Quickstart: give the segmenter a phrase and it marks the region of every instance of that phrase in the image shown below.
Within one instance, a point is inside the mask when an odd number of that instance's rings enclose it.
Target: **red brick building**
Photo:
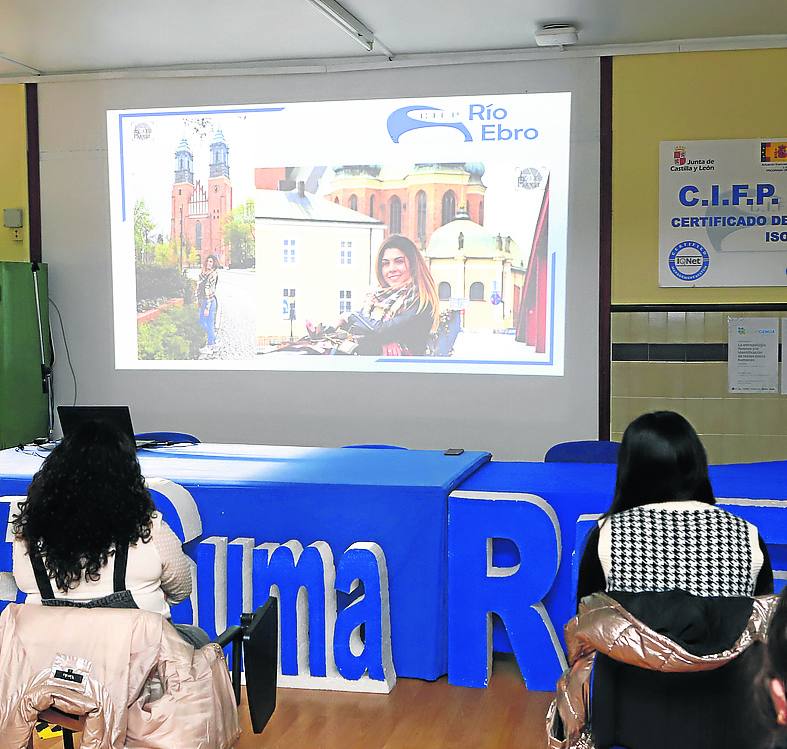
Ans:
[[[228,148],[221,129],[216,129],[210,147],[209,178],[207,188],[194,177],[193,153],[186,139],[182,139],[175,153],[175,174],[172,188],[171,239],[186,259],[191,249],[195,249],[201,263],[209,254],[217,255],[221,267],[230,267],[230,246],[224,240],[222,228],[224,219],[232,210],[232,187],[229,174]]]
[[[407,236],[423,249],[436,229],[454,220],[461,207],[479,225],[484,224],[484,196],[486,189],[482,182],[484,166],[478,163],[427,163],[415,165],[403,178],[389,178],[380,165],[347,165],[334,168],[335,175],[327,197],[342,205],[366,214],[383,222],[386,226],[385,235],[400,233]]]

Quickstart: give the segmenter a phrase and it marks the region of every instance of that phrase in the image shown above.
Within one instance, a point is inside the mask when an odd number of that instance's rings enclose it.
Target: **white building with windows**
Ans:
[[[377,251],[384,238],[385,226],[381,221],[306,191],[300,183],[299,189],[288,191],[260,189],[256,191],[255,224],[257,299],[257,345],[262,346],[289,340],[291,333],[296,340],[306,334],[305,320],[332,325],[341,317],[358,308],[369,290],[377,285],[374,268]]]

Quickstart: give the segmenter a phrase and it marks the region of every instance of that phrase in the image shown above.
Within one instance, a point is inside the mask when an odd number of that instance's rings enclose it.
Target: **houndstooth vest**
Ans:
[[[754,556],[760,554],[755,529],[746,522],[719,508],[694,502],[640,506],[609,517],[609,569],[605,570],[608,590],[632,592],[683,590],[697,596],[747,596],[753,594],[757,572],[754,568]]]

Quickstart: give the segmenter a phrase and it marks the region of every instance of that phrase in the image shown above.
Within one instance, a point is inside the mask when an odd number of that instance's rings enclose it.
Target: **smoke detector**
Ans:
[[[577,29],[572,25],[555,23],[542,25],[535,33],[535,41],[538,46],[557,46],[562,47],[576,44],[578,40],[578,36]]]

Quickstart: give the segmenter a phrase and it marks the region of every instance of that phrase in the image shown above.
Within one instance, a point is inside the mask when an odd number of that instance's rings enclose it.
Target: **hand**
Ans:
[[[402,356],[403,352],[402,348],[400,344],[396,342],[390,342],[392,343],[383,344],[382,349],[382,355],[391,357],[395,357]]]

